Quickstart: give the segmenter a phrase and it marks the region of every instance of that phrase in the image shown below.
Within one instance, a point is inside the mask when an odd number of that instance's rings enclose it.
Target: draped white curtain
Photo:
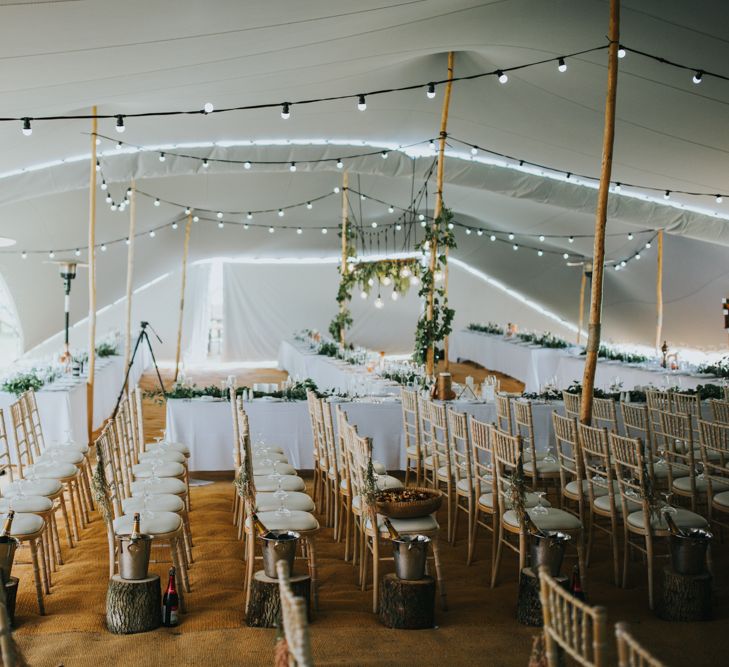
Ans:
[[[211,313],[211,300],[210,285],[211,263],[192,264],[188,267],[183,320],[183,357],[186,364],[200,363],[207,358],[208,338]]]

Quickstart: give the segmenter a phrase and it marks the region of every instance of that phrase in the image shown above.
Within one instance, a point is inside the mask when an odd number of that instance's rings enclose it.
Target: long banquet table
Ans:
[[[186,443],[191,448],[190,471],[229,470],[233,468],[233,439],[231,406],[227,400],[171,399],[167,403],[167,426],[170,439]],[[311,429],[306,401],[280,401],[256,399],[243,403],[250,420],[251,435],[254,441],[260,436],[267,442],[279,445],[285,450],[291,464],[299,469],[311,469],[313,465]],[[373,456],[391,470],[402,470],[405,463],[401,405],[399,400],[385,400],[379,401],[343,401],[343,407],[352,423],[357,425],[359,434],[373,438]],[[533,407],[537,449],[545,449],[552,443],[551,412],[562,404],[561,403],[535,403]],[[495,420],[495,404],[457,401],[451,404],[457,410],[466,412],[485,422]]]
[[[539,392],[545,384],[554,381],[560,389],[567,387],[575,381],[581,381],[584,368],[584,358],[561,349],[543,348],[505,339],[501,336],[465,330],[453,333],[450,340],[449,357],[453,361],[460,359],[473,361],[488,369],[504,373],[525,383],[526,392]],[[678,386],[683,389],[694,388],[699,385],[718,381],[716,377],[677,371],[668,371],[658,367],[628,364],[616,361],[601,360],[597,363],[595,386],[602,389],[608,389],[618,377],[625,390],[640,386],[652,385],[661,388]]]

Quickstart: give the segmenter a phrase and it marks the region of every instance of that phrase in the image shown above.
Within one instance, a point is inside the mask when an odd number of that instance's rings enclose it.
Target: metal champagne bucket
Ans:
[[[687,536],[670,534],[670,553],[672,566],[676,573],[684,575],[697,575],[703,573],[706,569],[706,552],[713,536],[709,531],[695,528],[687,531]]]
[[[262,545],[262,551],[264,570],[266,576],[273,579],[277,579],[277,561],[283,561],[287,562],[290,574],[293,574],[293,570],[296,551],[299,542],[300,534],[294,531],[275,531],[270,531],[265,535],[259,535]]]
[[[425,570],[428,551],[428,547],[431,541],[429,537],[421,535],[410,535],[406,536],[402,536],[398,539],[392,539],[393,552],[396,574],[399,579],[414,581],[422,579],[425,575]]]
[[[544,536],[533,534],[530,537],[530,544],[531,566],[536,573],[542,565],[546,566],[550,575],[554,577],[559,576],[566,546],[570,542],[571,538],[568,534],[557,531],[546,531]]]
[[[131,535],[123,535],[119,537],[119,573],[121,578],[127,580],[139,580],[147,578],[152,540],[152,536],[143,534],[138,535],[136,539],[132,540]]]
[[[0,537],[0,583],[3,585],[9,581],[10,579],[14,556],[18,543],[16,539],[5,535],[4,537]]]

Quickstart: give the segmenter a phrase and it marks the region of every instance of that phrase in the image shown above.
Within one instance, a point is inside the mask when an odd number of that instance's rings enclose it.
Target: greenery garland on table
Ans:
[[[696,388],[684,389],[677,387],[668,388],[667,391],[692,395],[699,395],[700,400],[723,399],[723,388],[719,385],[707,384],[705,385],[697,385]],[[606,391],[598,388],[594,388],[594,398],[609,398],[619,402],[625,393],[629,393],[631,403],[646,403],[646,392],[641,389],[634,389],[627,392]],[[553,401],[562,400],[562,391],[554,388],[549,388],[542,392],[522,392],[522,397],[529,400],[540,400]],[[574,381],[565,391],[572,394],[582,394],[582,387],[580,382]]]
[[[504,328],[493,322],[489,322],[484,325],[476,323],[472,323],[467,326],[467,330],[475,332],[498,335],[504,335],[505,331]]]
[[[435,288],[435,273],[444,273],[447,265],[447,250],[456,247],[455,236],[451,228],[453,216],[451,210],[444,207],[432,226],[426,227],[425,236],[418,247],[425,255],[435,244],[437,251],[435,270],[431,271],[429,263],[421,267],[420,274],[421,285],[418,296],[427,300],[433,290],[433,304],[432,319],[428,320],[427,307],[418,320],[415,338],[414,360],[419,363],[425,363],[429,348],[434,350],[434,357],[437,361],[439,354],[438,345],[452,332],[452,323],[455,313],[454,309],[449,308],[445,284]]]
[[[710,363],[702,364],[698,367],[697,372],[703,374],[710,374],[721,378],[725,378],[729,377],[729,357],[725,357],[714,363]]]
[[[625,363],[643,363],[649,361],[649,357],[643,354],[622,352],[601,344],[598,351],[598,358],[619,361]]]
[[[96,353],[97,357],[102,358],[113,356],[118,356],[119,352],[116,343],[112,342],[101,342],[96,348]]]
[[[45,384],[50,383],[59,377],[60,372],[49,367],[45,369],[32,369],[26,372],[21,372],[5,379],[2,385],[2,391],[14,394],[16,397],[31,389],[37,391],[42,388]]]
[[[228,390],[223,390],[221,386],[212,385],[204,387],[175,385],[172,389],[164,394],[165,399],[193,399],[205,396],[224,400],[228,400]],[[289,387],[272,392],[253,391],[253,398],[269,397],[281,399],[287,401],[295,401],[306,400],[306,393],[309,388],[321,396],[314,381],[308,378]],[[162,401],[163,397],[160,391],[145,392],[145,397]],[[236,389],[237,396],[241,396],[244,391],[250,391],[249,387],[243,386]]]
[[[522,341],[530,344],[537,345],[544,348],[555,349],[563,349],[570,347],[570,343],[560,338],[555,336],[550,332],[540,334],[523,332],[515,334],[517,338]]]

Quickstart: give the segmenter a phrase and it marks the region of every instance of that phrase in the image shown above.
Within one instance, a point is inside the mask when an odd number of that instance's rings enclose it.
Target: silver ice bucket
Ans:
[[[697,575],[703,573],[706,569],[706,557],[707,549],[713,536],[711,532],[703,529],[694,528],[687,531],[687,536],[670,534],[670,554],[672,567],[676,573],[684,575]]]
[[[3,585],[9,581],[14,560],[14,556],[18,543],[16,539],[8,536],[0,537],[0,583]]]
[[[275,531],[270,531],[265,535],[258,536],[262,543],[262,552],[264,569],[266,576],[273,579],[277,579],[277,561],[283,561],[287,562],[290,575],[293,575],[293,571],[295,556],[300,534],[294,531]]]
[[[546,531],[544,536],[534,534],[530,535],[530,545],[531,565],[533,572],[538,573],[540,566],[546,566],[550,575],[554,577],[559,576],[566,546],[571,540],[570,535],[559,531]]]
[[[396,574],[399,579],[413,581],[422,579],[425,575],[425,569],[428,552],[428,547],[431,541],[429,537],[421,535],[410,535],[406,536],[402,536],[398,539],[392,539],[393,552]]]
[[[131,535],[125,535],[119,536],[119,574],[122,579],[129,580],[141,580],[147,578],[150,556],[152,540],[152,536],[142,534],[132,540]]]

